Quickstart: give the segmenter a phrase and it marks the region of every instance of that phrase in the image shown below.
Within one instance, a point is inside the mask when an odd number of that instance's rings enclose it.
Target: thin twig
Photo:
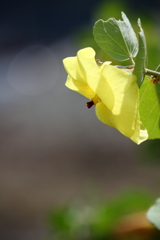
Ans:
[[[156,77],[160,78],[160,72],[154,71],[146,68],[145,70],[145,74],[148,75],[156,76]]]

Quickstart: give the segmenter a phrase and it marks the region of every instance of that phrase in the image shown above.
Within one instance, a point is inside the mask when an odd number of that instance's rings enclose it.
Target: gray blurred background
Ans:
[[[90,39],[92,35],[92,29],[94,22],[100,18],[104,18],[103,3],[111,9],[110,14],[106,7],[106,18],[120,16],[120,12],[124,11],[136,23],[138,17],[142,15],[142,19],[147,22],[147,15],[152,21],[152,25],[156,25],[158,32],[160,4],[157,0],[148,1],[107,1],[103,2],[98,0],[64,1],[12,1],[0,1],[0,108],[1,112],[0,125],[0,240],[36,240],[43,239],[49,233],[44,219],[53,206],[58,206],[75,199],[86,199],[88,195],[97,198],[97,196],[108,199],[113,195],[127,189],[137,188],[145,189],[155,196],[158,196],[158,192],[160,180],[158,166],[144,161],[159,158],[150,154],[147,159],[148,142],[138,146],[115,130],[99,122],[94,113],[94,108],[88,110],[85,105],[86,99],[63,86],[67,75],[62,64],[62,59],[69,56],[74,56],[80,48],[94,45]]]

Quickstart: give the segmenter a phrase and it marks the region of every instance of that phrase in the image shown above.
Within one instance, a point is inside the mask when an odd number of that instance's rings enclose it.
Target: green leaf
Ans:
[[[147,128],[149,136],[149,140],[150,139],[160,138],[160,85],[159,83],[155,84],[153,84],[149,77],[145,77],[144,81],[140,89],[140,116],[141,120],[146,128]]]
[[[148,211],[147,212],[147,219],[156,227],[160,230],[160,198],[158,199],[157,199],[154,205],[150,207]]]
[[[140,29],[139,36],[139,50],[138,52],[136,61],[135,66],[133,73],[134,74],[137,76],[137,83],[139,87],[140,87],[143,82],[145,75],[145,69],[147,61],[147,51],[146,40],[143,29],[142,28],[140,19],[138,19],[138,25]]]
[[[128,19],[124,13],[122,11],[122,17],[123,21],[114,19],[115,18],[111,18],[106,21],[101,20],[101,19],[96,22],[93,29],[93,33],[95,40],[97,43],[102,49],[104,51],[113,58],[118,61],[124,61],[128,59],[131,59],[137,55],[138,49],[138,43],[135,32],[134,31]]]

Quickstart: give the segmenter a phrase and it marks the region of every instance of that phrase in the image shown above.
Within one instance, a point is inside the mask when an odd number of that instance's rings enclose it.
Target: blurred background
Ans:
[[[159,195],[160,177],[159,154],[160,144],[158,140],[146,142],[138,146],[115,130],[99,122],[95,115],[93,108],[88,110],[85,105],[86,99],[64,87],[67,75],[62,64],[62,59],[69,56],[75,56],[79,49],[90,46],[96,50],[98,59],[105,60],[110,58],[101,51],[94,41],[92,34],[92,29],[95,21],[101,18],[105,20],[111,17],[121,19],[121,11],[125,12],[137,32],[137,20],[140,16],[147,40],[148,50],[149,68],[155,69],[160,62],[160,47],[159,43],[160,35],[160,2],[155,0],[149,1],[116,1],[108,0],[54,1],[44,0],[12,1],[0,1],[0,108],[1,112],[0,123],[0,240],[81,239],[113,239],[111,232],[121,234],[115,222],[120,221],[124,227],[124,233],[140,229],[152,232],[152,227],[141,221],[137,224],[137,219],[144,219],[145,215],[140,211],[145,211]],[[136,224],[128,229],[123,218],[127,214]],[[141,239],[141,235],[133,239]],[[140,214],[134,216],[130,213]]]

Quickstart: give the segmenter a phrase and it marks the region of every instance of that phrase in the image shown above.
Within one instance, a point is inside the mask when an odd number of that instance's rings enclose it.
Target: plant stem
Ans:
[[[135,65],[135,63],[132,57],[129,57],[129,59],[132,65]]]
[[[159,72],[145,68],[145,73],[144,71],[145,75],[148,75],[153,76],[160,79],[160,72]],[[117,65],[115,66],[122,69],[133,69],[134,67],[134,65],[125,66]]]
[[[145,70],[145,74],[148,75],[152,75],[157,77],[160,78],[160,72],[154,71],[146,68]]]

